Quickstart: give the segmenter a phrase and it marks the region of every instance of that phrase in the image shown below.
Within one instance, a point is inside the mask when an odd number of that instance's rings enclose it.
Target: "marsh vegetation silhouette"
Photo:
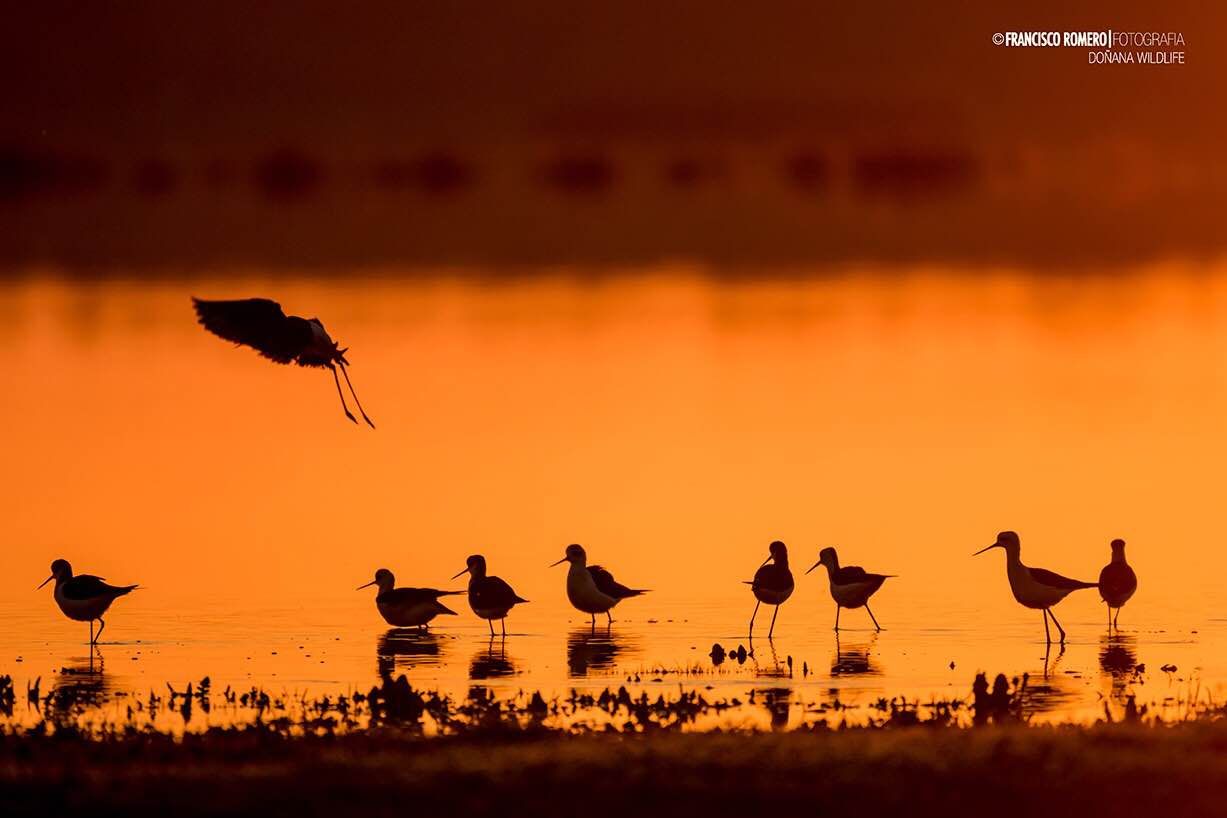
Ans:
[[[1121,539],[1115,539],[1110,542],[1111,560],[1101,571],[1098,585],[1102,599],[1108,607],[1108,622],[1109,630],[1116,627],[1121,607],[1133,596],[1137,588],[1137,576],[1126,560],[1125,550],[1126,542]],[[1117,614],[1111,613],[1114,607]]]
[[[38,590],[54,580],[54,599],[65,616],[75,621],[88,621],[90,630],[89,645],[97,645],[106,623],[102,618],[116,599],[137,589],[138,585],[113,586],[106,583],[102,578],[91,575],[75,575],[69,562],[64,559],[57,559],[50,565],[51,575],[39,585]],[[99,623],[98,631],[94,632],[94,620]]]
[[[193,304],[200,324],[213,334],[239,345],[249,346],[271,361],[281,364],[294,363],[302,367],[327,368],[332,372],[345,416],[356,424],[356,419],[347,406],[337,373],[339,367],[363,420],[372,428],[376,427],[365,412],[353,387],[346,368],[349,363],[345,357],[348,348],[343,349],[331,338],[318,318],[305,319],[297,316],[287,316],[277,302],[262,297],[236,300],[207,300],[192,298]]]
[[[1052,642],[1048,621],[1050,617],[1059,632],[1059,642],[1064,645],[1066,633],[1050,609],[1074,590],[1096,587],[1096,583],[1073,580],[1045,569],[1028,567],[1021,562],[1020,553],[1021,548],[1019,535],[1012,531],[1004,531],[999,533],[994,543],[976,552],[972,556],[984,553],[992,548],[1002,548],[1006,553],[1007,576],[1014,598],[1025,607],[1042,610],[1047,644]]]
[[[569,602],[578,610],[590,615],[593,629],[596,625],[596,615],[602,613],[607,616],[609,626],[613,623],[611,611],[621,600],[647,593],[647,589],[632,589],[616,581],[609,571],[598,565],[588,566],[585,549],[577,544],[570,544],[565,550],[564,557],[551,565],[553,567],[568,561],[570,565],[566,580],[566,591]]]
[[[819,560],[806,573],[808,574],[820,566],[825,566],[828,573],[830,592],[833,599],[836,603],[836,613],[834,631],[839,632],[840,608],[852,608],[865,607],[877,631],[882,631],[868,604],[869,598],[880,589],[885,580],[894,576],[868,573],[859,566],[840,566],[837,551],[833,548],[829,547],[821,550]]]
[[[485,557],[478,555],[472,555],[467,558],[466,567],[451,578],[456,579],[467,573],[471,576],[468,585],[468,600],[471,608],[477,616],[488,621],[490,628],[490,634],[494,636],[493,620],[501,621],[502,635],[506,636],[505,618],[514,606],[529,601],[518,596],[510,585],[500,577],[488,575]]]
[[[789,567],[787,546],[779,540],[769,543],[769,556],[757,570],[753,580],[744,583],[750,586],[757,601],[749,624],[749,638],[752,639],[755,619],[760,606],[763,602],[775,606],[767,639],[772,639],[774,626],[779,608],[791,595],[795,587],[792,573]]]
[[[395,577],[389,569],[379,568],[372,581],[360,586],[355,590],[362,590],[374,585],[379,589],[375,599],[377,610],[388,624],[398,627],[416,627],[424,629],[437,615],[458,615],[439,601],[442,596],[465,594],[464,591],[441,590],[430,588],[395,587]]]

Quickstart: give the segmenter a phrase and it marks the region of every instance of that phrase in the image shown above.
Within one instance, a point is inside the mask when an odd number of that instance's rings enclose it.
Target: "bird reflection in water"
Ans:
[[[567,641],[567,652],[568,672],[571,677],[582,677],[588,675],[590,671],[603,671],[610,672],[614,670],[619,656],[630,646],[627,637],[618,635],[613,631],[598,629],[594,631],[587,628],[579,628],[571,631]]]
[[[45,710],[59,718],[81,716],[87,711],[101,706],[113,689],[112,683],[103,671],[102,653],[91,650],[89,657],[73,657],[58,673],[48,694],[43,701]]]
[[[1063,707],[1069,706],[1078,699],[1079,695],[1076,678],[1064,673],[1060,667],[1065,650],[1064,645],[1058,645],[1054,654],[1053,645],[1046,645],[1043,668],[1042,673],[1029,673],[1023,694],[1022,715],[1029,718],[1032,714],[1055,711]]]
[[[1137,643],[1136,636],[1123,634],[1114,631],[1100,638],[1099,664],[1103,675],[1110,679],[1111,686],[1110,695],[1114,700],[1123,701],[1128,697],[1130,686],[1139,681],[1139,665],[1137,660],[1136,647]]]
[[[864,675],[880,675],[881,671],[873,662],[870,655],[871,649],[876,641],[876,634],[867,642],[842,642],[838,634],[835,638],[835,652],[831,666],[831,676]]]
[[[506,653],[505,639],[498,639],[492,638],[487,647],[480,650],[475,654],[470,664],[469,677],[473,680],[485,680],[512,676],[518,673],[516,666]]]
[[[788,728],[792,692],[791,688],[769,688],[755,691],[755,695],[760,698],[770,717],[770,722],[772,730],[782,730]]]
[[[380,678],[385,680],[394,676],[397,671],[411,670],[420,666],[438,666],[441,661],[441,638],[434,633],[413,628],[392,628],[380,636],[377,642],[377,668]]]

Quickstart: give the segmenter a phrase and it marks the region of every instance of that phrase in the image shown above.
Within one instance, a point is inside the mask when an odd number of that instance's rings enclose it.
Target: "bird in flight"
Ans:
[[[362,418],[372,428],[376,427],[365,412],[348,376],[345,354],[349,348],[342,349],[331,338],[318,318],[305,319],[297,316],[286,316],[278,302],[261,298],[230,300],[206,300],[193,297],[193,304],[200,324],[212,333],[226,340],[251,347],[270,360],[282,364],[296,363],[300,366],[326,368],[332,371],[344,413],[352,422],[358,422],[347,406],[337,373],[339,367]]]

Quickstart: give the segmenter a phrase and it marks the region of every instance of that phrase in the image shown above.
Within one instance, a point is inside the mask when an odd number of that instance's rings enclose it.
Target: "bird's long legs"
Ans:
[[[1117,607],[1115,615],[1112,620],[1112,625],[1114,628],[1117,627],[1118,619],[1119,619],[1120,607]]]
[[[488,620],[487,619],[490,630],[490,634],[492,638],[495,634],[494,627],[493,629],[492,619]]]
[[[873,614],[866,601],[865,607],[871,618],[875,626],[876,630],[880,632],[882,630],[876,619]]]
[[[1057,619],[1050,609],[1045,609],[1047,616],[1051,618],[1053,623],[1058,629],[1060,636],[1060,644],[1064,646],[1066,633],[1065,632]]]
[[[100,638],[105,627],[105,622],[100,616],[98,619],[99,627],[93,638],[93,643],[97,644]]]
[[[750,621],[749,626],[750,637],[752,638],[754,624],[757,613],[761,604],[761,601],[756,601],[755,608]]]
[[[778,613],[779,605],[777,604],[774,609],[771,624],[769,628],[768,639],[771,640],[772,638],[774,626]]]
[[[1113,626],[1113,622],[1112,609],[1110,605],[1107,605],[1108,625],[1109,632]]]
[[[375,425],[366,414],[356,393],[349,378],[347,370],[343,362],[339,366],[357,406],[364,420],[370,427],[374,429]]]
[[[834,630],[838,635],[839,627],[839,622],[841,606],[837,602],[836,610],[836,614]]]
[[[606,625],[611,626],[613,621],[614,621],[612,618],[611,611],[607,611],[607,619],[608,621]]]
[[[89,643],[92,647],[95,643],[95,640],[93,626],[93,621],[91,618],[89,621],[89,628],[90,634]]]
[[[356,424],[357,420],[352,414],[348,408],[341,388],[335,365],[329,363],[329,368],[331,369],[334,376],[334,380],[342,405],[346,417]]]
[[[501,624],[501,632],[503,637],[505,638],[506,634],[505,616],[500,620]]]
[[[1051,639],[1047,613],[1047,609],[1043,609],[1042,614],[1045,628],[1046,640],[1046,644],[1050,645],[1052,640]]]

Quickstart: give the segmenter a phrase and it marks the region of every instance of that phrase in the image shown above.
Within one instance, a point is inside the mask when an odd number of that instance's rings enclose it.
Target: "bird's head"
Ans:
[[[375,573],[373,581],[366,583],[356,590],[361,590],[375,584],[379,588],[381,593],[392,589],[395,584],[394,574],[389,570],[385,568],[380,568]]]
[[[51,575],[37,587],[40,589],[53,580],[61,582],[71,578],[73,574],[71,566],[67,560],[61,558],[54,560],[50,567]]]
[[[1110,545],[1112,554],[1114,556],[1123,556],[1124,554],[1126,544],[1124,540],[1119,538],[1111,541]]]
[[[810,573],[821,565],[827,566],[828,570],[832,570],[838,567],[838,560],[836,551],[832,546],[821,549],[818,560],[806,573]]]
[[[582,566],[586,564],[586,553],[583,547],[577,544],[569,544],[565,550],[564,557],[551,565],[550,567],[556,566],[564,562],[574,563]]]
[[[769,562],[774,561],[779,564],[787,564],[788,558],[787,547],[783,542],[778,540],[769,543],[769,555],[768,559],[764,561],[763,566]]]
[[[995,542],[984,548],[976,552],[973,556],[983,553],[993,548],[1001,548],[1008,553],[1018,554],[1020,547],[1020,540],[1018,534],[1012,531],[1003,531],[998,534]]]
[[[466,561],[466,568],[452,577],[452,579],[458,578],[468,572],[474,578],[481,578],[485,576],[486,572],[486,562],[483,556],[479,555],[470,555]]]

